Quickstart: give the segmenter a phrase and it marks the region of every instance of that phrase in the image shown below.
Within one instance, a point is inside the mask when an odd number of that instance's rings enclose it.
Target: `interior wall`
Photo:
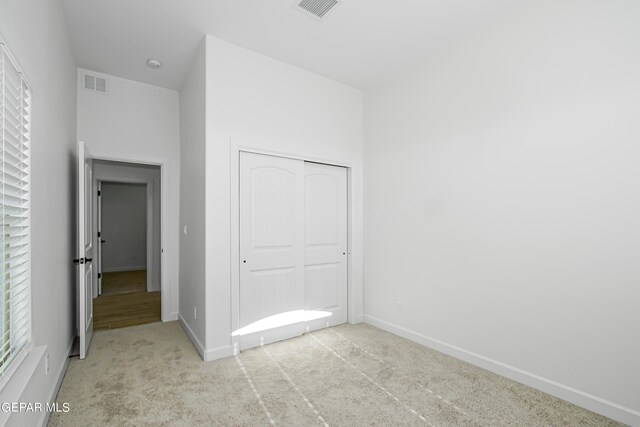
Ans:
[[[181,167],[180,194],[180,319],[199,352],[204,358],[205,328],[205,178],[205,113],[207,106],[205,100],[205,88],[206,84],[205,71],[205,42],[203,38],[180,92]]]
[[[78,138],[84,141],[93,157],[103,159],[125,161],[136,163],[146,163],[163,164],[161,198],[162,209],[162,266],[163,290],[168,290],[162,294],[162,318],[165,321],[178,319],[179,250],[180,144],[179,109],[179,95],[177,91],[162,88],[112,76],[91,72],[92,74],[107,77],[109,93],[105,94],[84,90],[81,84],[82,70],[78,70]]]
[[[75,62],[70,46],[64,17],[59,2],[39,0],[27,2],[0,0],[0,34],[18,61],[32,88],[31,159],[31,251],[32,257],[31,274],[32,322],[33,341],[37,349],[21,366],[34,368],[16,374],[0,392],[0,402],[49,402],[53,397],[67,361],[72,340],[75,335],[75,287],[76,269],[72,262],[76,255],[75,228],[75,177],[76,135]],[[36,412],[15,414],[0,412],[0,425],[41,425],[46,414]],[[49,360],[49,373],[45,368],[47,356]]]
[[[209,36],[206,40],[206,258],[206,302],[207,306],[206,335],[207,359],[231,355],[231,250],[238,242],[238,236],[230,233],[232,208],[231,180],[232,162],[238,162],[237,150],[232,160],[232,153],[238,145],[250,148],[336,162],[351,164],[351,222],[349,226],[352,236],[351,272],[350,283],[356,290],[353,295],[361,295],[362,277],[362,111],[362,91]],[[351,298],[350,317],[355,321],[361,319],[362,301]]]
[[[132,184],[130,183],[144,184],[146,187],[145,200],[151,196],[152,202],[151,211],[151,223],[147,225],[146,233],[150,233],[145,242],[146,254],[145,260],[152,258],[151,266],[147,270],[150,291],[160,291],[162,275],[161,230],[162,221],[161,208],[162,204],[161,197],[161,177],[160,168],[156,166],[124,163],[100,160],[93,160],[93,169],[94,188],[98,188],[97,181],[107,181]],[[97,229],[97,212],[98,208],[97,191],[93,196],[94,216],[93,220],[96,225],[93,229]],[[94,296],[97,296],[97,269],[94,278]],[[98,245],[97,233],[94,237],[94,248]],[[105,250],[110,243],[106,237],[107,243],[102,246]],[[146,222],[150,219],[148,213]],[[149,209],[148,204],[145,209]]]
[[[102,225],[101,230],[101,240],[106,240],[102,247],[102,272],[145,270],[147,266],[147,190],[146,184],[134,184],[103,182],[101,188]]]
[[[365,320],[495,370],[631,424],[640,424],[639,334],[633,332],[640,321],[640,262],[640,126],[640,24],[640,3],[633,1],[530,2],[514,20],[488,30],[391,82],[366,92],[365,139]]]

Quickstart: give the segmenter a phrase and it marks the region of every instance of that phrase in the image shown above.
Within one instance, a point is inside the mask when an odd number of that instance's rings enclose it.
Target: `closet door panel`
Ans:
[[[305,239],[304,243],[305,261],[305,309],[331,312],[331,316],[307,323],[308,329],[315,329],[329,325],[336,325],[347,321],[347,174],[345,168],[313,163],[305,163]]]
[[[245,153],[241,153],[240,170],[240,326],[244,327],[280,314],[304,309],[304,162],[285,158]],[[304,329],[304,324],[272,328],[241,336],[241,348],[248,348],[301,334]]]

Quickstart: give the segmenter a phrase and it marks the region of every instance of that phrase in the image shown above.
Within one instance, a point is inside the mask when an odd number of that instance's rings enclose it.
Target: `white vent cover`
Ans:
[[[297,3],[297,7],[301,10],[316,17],[316,18],[321,19],[330,11],[337,5],[339,4],[339,0],[302,0]]]
[[[88,74],[84,74],[84,89],[102,93],[107,93],[107,83],[106,79]]]

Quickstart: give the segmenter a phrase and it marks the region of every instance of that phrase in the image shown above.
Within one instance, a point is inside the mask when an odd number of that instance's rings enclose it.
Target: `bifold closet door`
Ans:
[[[274,315],[304,308],[304,161],[242,152],[240,159],[240,328]],[[245,349],[299,335],[304,332],[304,324],[297,323],[240,336],[240,348]]]
[[[305,287],[305,309],[331,312],[331,316],[307,322],[306,327],[311,330],[347,322],[347,172],[346,168],[314,163],[305,163]]]
[[[245,349],[300,335],[305,331],[347,322],[347,177],[345,168],[312,163],[292,159],[241,152],[240,158],[240,329],[260,323],[258,330],[240,335],[240,348]],[[306,320],[302,310],[328,312],[329,316],[314,320]],[[264,321],[272,316],[296,311],[283,323]]]

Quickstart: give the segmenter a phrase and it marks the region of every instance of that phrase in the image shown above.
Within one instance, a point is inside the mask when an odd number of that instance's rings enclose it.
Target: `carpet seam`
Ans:
[[[417,416],[421,420],[431,427],[435,427],[431,422],[426,419],[422,414],[420,414],[415,410],[404,403],[397,397],[392,393],[387,390],[381,385],[373,379],[368,375],[360,370],[352,364],[330,347],[322,342],[311,333],[308,333],[308,335],[321,345],[325,347],[328,350],[335,356],[341,360],[350,367],[356,371],[362,376],[381,390],[399,404],[403,406],[405,410]]]
[[[268,410],[258,391],[240,359],[237,355],[235,357],[236,361],[241,369],[255,396],[257,398],[269,421],[272,426],[276,425],[273,419],[271,414]]]
[[[393,371],[404,377],[409,379],[417,385],[429,393],[429,395],[440,400],[462,415],[471,419],[480,425],[483,425],[476,415],[471,415],[464,410],[430,389],[409,375],[399,371],[393,366],[387,363],[352,341],[348,338],[330,328],[328,329],[334,334],[345,340],[358,349],[366,355],[380,363],[388,367]]]
[[[314,413],[317,416],[318,420],[322,422],[325,427],[330,427],[324,418],[320,413],[310,401],[302,392],[295,383],[285,371],[277,361],[268,351],[266,347],[262,347],[264,351],[267,355],[274,363],[278,368],[285,378],[290,384],[294,389],[302,398],[308,406]]]

